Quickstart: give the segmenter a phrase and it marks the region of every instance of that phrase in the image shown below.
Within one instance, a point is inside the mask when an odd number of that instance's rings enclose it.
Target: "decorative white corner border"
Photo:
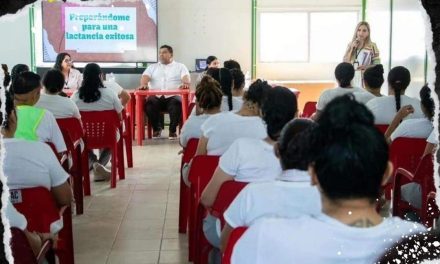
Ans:
[[[439,99],[435,91],[435,85],[436,73],[435,75],[436,60],[434,52],[432,47],[433,37],[432,27],[430,19],[425,9],[421,5],[420,3],[422,15],[425,21],[425,43],[428,57],[431,64],[432,62],[432,66],[429,66],[427,75],[428,79],[427,81],[430,88],[432,97],[435,103],[435,113],[433,125],[434,125],[434,130],[437,134],[436,133],[436,138],[438,141],[439,117],[440,112],[439,109]],[[438,156],[434,155],[434,182],[436,190],[436,201],[437,205],[440,205],[440,191],[439,164],[437,161],[437,157]],[[437,146],[436,154],[438,150],[439,152],[439,147]],[[432,69],[432,72],[429,72],[429,69]]]

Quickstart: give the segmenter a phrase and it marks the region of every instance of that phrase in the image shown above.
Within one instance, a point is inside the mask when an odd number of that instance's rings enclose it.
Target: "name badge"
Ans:
[[[10,190],[10,200],[12,204],[21,203],[22,203],[22,197],[21,190]]]

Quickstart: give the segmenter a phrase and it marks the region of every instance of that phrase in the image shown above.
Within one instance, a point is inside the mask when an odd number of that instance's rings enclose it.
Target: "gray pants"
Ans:
[[[208,241],[214,248],[210,253],[209,256],[209,264],[217,264],[221,263],[221,254],[219,250],[220,244],[220,223],[219,219],[215,217],[208,213],[208,214],[203,221],[203,231],[205,236]]]
[[[409,203],[413,206],[418,209],[421,209],[422,206],[421,187],[418,183],[407,183],[409,184],[404,184],[401,188],[401,199]]]
[[[111,150],[107,148],[105,149],[99,149],[99,160],[96,154],[92,151],[89,151],[89,170],[92,170],[93,168],[93,163],[97,162],[102,165],[104,166],[110,161],[111,157]]]

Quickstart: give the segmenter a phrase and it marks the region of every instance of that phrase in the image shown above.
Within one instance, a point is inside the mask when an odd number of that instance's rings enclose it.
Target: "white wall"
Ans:
[[[2,36],[0,43],[0,63],[8,64],[10,71],[14,64],[22,63],[30,65],[31,59],[30,35],[29,28],[29,13],[27,8],[21,11],[15,15],[10,15],[0,18],[0,36]]]

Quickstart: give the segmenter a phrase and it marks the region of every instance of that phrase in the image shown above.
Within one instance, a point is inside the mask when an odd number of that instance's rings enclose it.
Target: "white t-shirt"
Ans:
[[[405,235],[422,232],[426,230],[422,225],[402,220],[396,217],[384,219],[382,223],[376,226],[367,228],[359,228],[346,225],[322,213],[314,216],[304,216],[294,219],[268,218],[259,220],[246,231],[235,246],[232,257],[232,264],[264,264],[268,263],[287,264],[293,263],[310,264],[322,263],[333,264],[349,263],[354,264],[371,264],[389,247],[393,245]]]
[[[147,68],[142,74],[150,77],[149,89],[154,90],[173,90],[178,88],[182,83],[182,78],[187,74],[189,78],[189,72],[184,64],[173,61],[168,64],[156,63],[149,66]]]
[[[6,216],[9,221],[10,227],[14,227],[19,229],[23,231],[27,228],[27,221],[24,215],[17,211],[8,198],[7,202],[5,207],[3,207],[5,211]]]
[[[250,226],[253,222],[261,217],[268,217],[273,216],[277,217],[294,218],[302,215],[317,214],[321,211],[321,199],[318,191],[316,187],[311,185],[311,178],[307,171],[293,169],[284,171],[279,179],[273,182],[259,183],[253,183],[246,186],[234,200],[224,214],[225,221],[233,228],[241,226]]]
[[[5,138],[3,139],[5,151],[5,155],[3,165],[3,171],[6,178],[9,189],[19,189],[37,187],[44,187],[49,190],[53,187],[59,186],[65,182],[66,182],[69,176],[66,171],[62,168],[58,160],[52,150],[47,144],[39,142]]]
[[[80,71],[76,70],[78,69],[71,68],[69,72],[68,79],[66,80],[65,81],[64,89],[69,89],[76,90],[80,87],[82,83],[83,77]]]
[[[280,175],[282,170],[278,158],[275,156],[274,147],[263,140],[255,138],[237,138],[222,155],[219,161],[219,167],[226,173],[234,177],[234,181],[245,182],[259,182],[272,181]]]
[[[354,92],[353,94],[356,100],[357,101],[363,104],[365,104],[372,99],[376,98],[376,96],[371,93],[367,91],[362,91],[364,92]]]
[[[80,111],[98,111],[111,110],[115,110],[119,113],[124,109],[119,99],[115,93],[111,89],[107,88],[99,88],[100,93],[101,91],[101,96],[99,100],[95,102],[91,103],[86,103],[81,99],[79,97],[79,92],[74,93],[71,98],[78,107]]]
[[[63,152],[67,150],[62,133],[56,121],[56,120],[51,112],[46,110],[43,117],[40,122],[39,126],[37,128],[36,133],[40,142],[49,142],[53,143],[58,153]],[[19,108],[18,106],[18,111],[20,111]]]
[[[207,155],[222,155],[236,139],[243,137],[262,139],[267,137],[266,127],[265,126],[262,119],[258,116],[243,116],[230,112],[224,112],[214,115],[209,118],[202,124],[201,128],[203,136],[208,139],[207,150]]]
[[[180,135],[180,144],[185,148],[188,142],[191,138],[200,138],[202,134],[201,127],[204,122],[212,115],[203,114],[201,115],[190,115],[190,116],[183,126]]]
[[[433,130],[433,124],[426,118],[412,118],[414,119],[409,119],[402,121],[393,133],[392,133],[390,137],[391,141],[399,137],[416,138],[424,138],[424,139],[428,138],[431,133]]]
[[[233,106],[231,111],[235,112],[241,109],[243,102],[243,101],[242,97],[237,97],[233,96],[232,99],[232,106]],[[227,96],[223,96],[222,98],[221,109],[222,112],[229,111],[228,98]]]
[[[69,118],[74,117],[79,119],[81,118],[78,107],[70,99],[70,98],[57,95],[41,94],[39,100],[35,106],[41,108],[47,109],[53,114],[55,118]]]
[[[105,87],[111,90],[116,93],[117,96],[119,96],[123,90],[123,88],[115,81],[114,81],[107,80],[103,81],[104,88]]]
[[[316,106],[318,110],[322,111],[329,102],[335,98],[339,96],[341,96],[348,93],[361,92],[365,92],[363,89],[355,87],[351,88],[345,88],[338,87],[334,88],[328,89],[322,92],[320,96]]]
[[[381,96],[383,97],[378,97],[371,100],[366,104],[367,108],[372,112],[375,118],[375,124],[390,124],[394,118],[397,112],[396,109],[395,96]],[[419,99],[409,97],[405,95],[401,95],[401,107],[407,105],[411,105],[414,109],[414,113],[407,116],[405,119],[420,118],[425,118],[421,108]]]
[[[433,129],[431,133],[428,137],[427,142],[433,144],[438,144],[438,140],[437,129]]]

